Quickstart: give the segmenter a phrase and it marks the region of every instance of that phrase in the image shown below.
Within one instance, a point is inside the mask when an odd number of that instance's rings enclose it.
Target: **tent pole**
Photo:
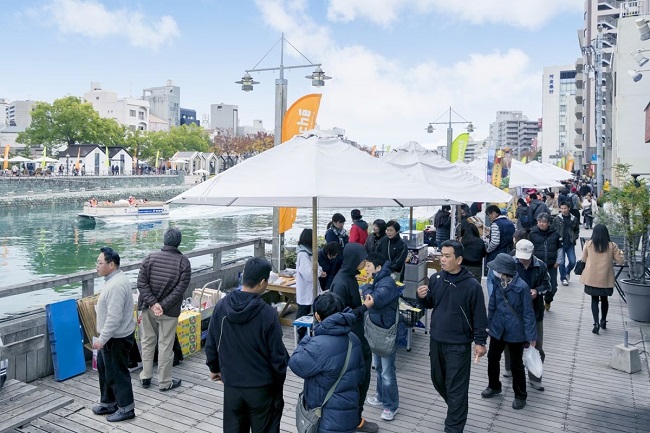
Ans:
[[[409,223],[409,235],[410,233],[409,239],[412,239],[413,237],[413,228],[412,230],[413,224],[413,208],[412,205],[409,209],[410,218]]]
[[[318,239],[317,232],[318,210],[318,206],[317,197],[313,197],[312,200],[312,262],[313,284],[313,289],[314,301],[318,294],[319,290],[318,289],[319,282],[318,277]]]

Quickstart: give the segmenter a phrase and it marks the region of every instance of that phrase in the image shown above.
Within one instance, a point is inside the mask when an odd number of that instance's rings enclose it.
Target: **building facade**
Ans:
[[[490,148],[503,149],[508,148],[512,149],[514,157],[520,160],[522,155],[531,149],[533,140],[537,137],[539,130],[539,122],[530,120],[520,111],[497,111],[496,121],[490,125],[490,135],[488,141]]]
[[[24,101],[11,101],[6,108],[6,121],[9,126],[15,126],[23,130],[30,126],[31,122],[31,113],[37,101],[26,100]]]
[[[646,72],[650,63],[650,39],[641,41],[641,34],[637,21],[650,23],[650,0],[628,2],[629,7],[623,9],[618,22],[618,36],[613,62],[613,74],[616,78],[614,91],[612,125],[612,138],[611,149],[606,146],[606,150],[611,150],[611,157],[606,153],[604,172],[606,178],[610,179],[616,184],[615,174],[611,169],[611,164],[623,163],[631,165],[631,173],[650,173],[650,139],[645,132],[649,125],[645,110],[650,102],[650,72]]]
[[[219,103],[221,104],[211,104],[210,130],[218,129],[226,131],[232,131],[232,135],[237,135],[239,126],[238,110],[238,106]]]
[[[557,66],[545,67],[543,72],[542,117],[542,130],[541,139],[542,163],[556,163],[558,159],[570,153],[575,157],[575,167],[581,167],[584,159],[582,148],[575,147],[578,134],[575,127],[576,87],[576,71],[574,65]]]
[[[9,106],[9,102],[4,98],[0,98],[0,131],[4,129],[8,126],[9,126],[7,115],[7,110]]]
[[[150,109],[150,113],[157,117],[167,121],[170,127],[180,126],[181,115],[180,114],[180,87],[174,85],[173,80],[167,80],[165,86],[143,89],[143,95],[142,99],[149,102]]]
[[[194,125],[200,126],[200,122],[197,118],[197,115],[195,110],[183,108],[180,108],[180,123],[181,125],[185,125],[196,124]]]
[[[85,100],[91,104],[101,117],[113,119],[119,123],[134,131],[137,130],[144,131],[149,130],[149,104],[147,101],[131,98],[118,98],[117,93],[103,89],[100,83],[96,82],[92,82],[90,91],[84,94]]]

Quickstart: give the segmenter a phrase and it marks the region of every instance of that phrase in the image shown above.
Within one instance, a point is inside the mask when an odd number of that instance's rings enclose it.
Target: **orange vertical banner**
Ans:
[[[76,168],[79,172],[80,168],[80,149],[79,147],[78,152],[76,164]]]
[[[314,128],[322,96],[321,94],[309,94],[302,97],[292,104],[285,114],[282,127],[282,142],[285,142],[297,135]],[[296,218],[297,208],[280,208],[279,215],[279,233],[284,233],[291,228]]]
[[[10,146],[8,143],[5,147],[4,152],[4,160],[3,169],[6,170],[9,168],[9,163],[8,158],[9,154]]]

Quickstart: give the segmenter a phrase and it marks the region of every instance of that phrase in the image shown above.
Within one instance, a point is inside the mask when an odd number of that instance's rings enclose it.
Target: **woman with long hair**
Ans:
[[[579,280],[585,285],[584,292],[591,297],[591,306],[594,323],[592,333],[599,334],[599,328],[606,329],[608,306],[608,297],[612,296],[615,283],[612,263],[622,264],[624,260],[623,253],[614,242],[611,242],[607,226],[598,223],[593,230],[592,238],[584,246],[581,259],[586,265]],[[599,301],[601,305],[601,314],[599,322]]]
[[[482,262],[487,253],[484,241],[480,237],[478,229],[474,224],[470,223],[462,230],[461,243],[464,247],[463,264],[479,283],[481,283],[482,273]]]
[[[372,229],[372,233],[367,237],[365,244],[365,248],[368,254],[376,252],[380,241],[385,236],[386,228],[386,222],[382,219],[376,219],[373,223]]]
[[[298,305],[298,309],[296,313],[296,319],[310,314],[314,300],[313,285],[313,268],[312,229],[304,229],[299,237],[298,244],[296,251],[296,302]],[[303,338],[306,332],[306,328],[299,326],[298,333],[299,340]],[[318,265],[318,276],[324,276],[322,268]]]

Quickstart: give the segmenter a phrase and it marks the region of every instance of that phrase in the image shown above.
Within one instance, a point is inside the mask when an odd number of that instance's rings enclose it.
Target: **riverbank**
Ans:
[[[97,187],[89,191],[84,188],[74,191],[66,188],[62,191],[45,191],[31,192],[21,195],[8,195],[0,198],[0,210],[8,212],[17,209],[43,208],[49,206],[53,207],[62,205],[81,208],[85,202],[94,197],[100,202],[109,199],[113,201],[127,198],[131,195],[140,198],[145,198],[150,201],[166,201],[187,190],[194,185],[184,185],[128,187],[104,189]]]

